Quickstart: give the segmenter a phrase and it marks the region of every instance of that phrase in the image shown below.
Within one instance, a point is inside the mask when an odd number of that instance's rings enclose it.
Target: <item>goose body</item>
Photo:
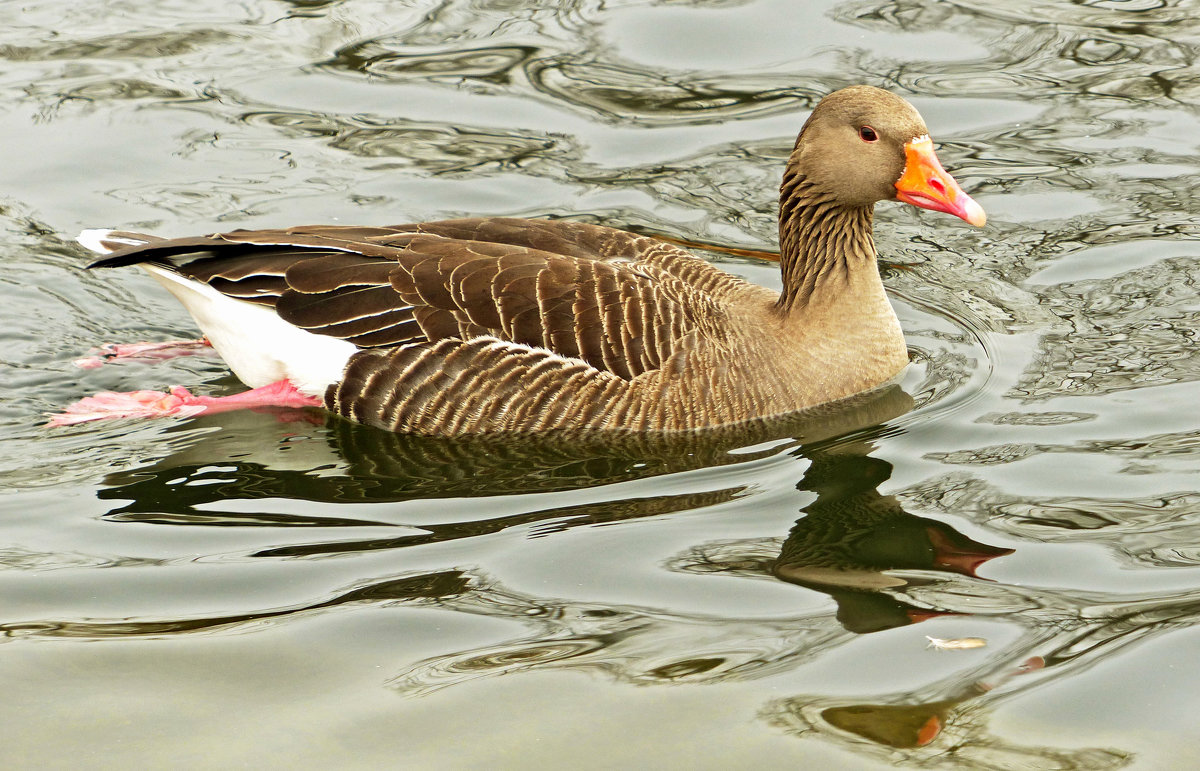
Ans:
[[[400,432],[444,435],[565,430],[688,431],[770,418],[847,397],[886,383],[907,365],[906,345],[876,269],[870,222],[875,201],[895,198],[983,224],[983,212],[940,167],[920,116],[907,102],[877,88],[855,87],[833,93],[818,105],[799,136],[781,186],[780,243],[784,287],[781,294],[736,278],[672,244],[615,229],[561,220],[477,218],[384,227],[310,226],[170,239],[107,231],[89,231],[80,241],[107,255],[92,267],[143,266],[182,303],[235,374],[254,389],[285,382],[300,395],[352,420]]]

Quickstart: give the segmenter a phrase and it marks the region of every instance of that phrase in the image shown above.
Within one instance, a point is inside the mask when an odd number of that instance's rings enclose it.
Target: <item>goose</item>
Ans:
[[[953,215],[979,228],[987,222],[984,211],[941,166],[922,116],[903,98],[871,86],[851,86],[824,96],[804,124],[785,167],[779,197],[780,292],[747,282],[662,239],[580,222],[529,218],[469,218],[382,227],[315,225],[167,239],[113,230],[84,231],[79,242],[104,256],[88,267],[141,266],[180,301],[236,376],[253,390],[225,397],[197,396],[178,386],[167,392],[102,393],[75,403],[50,421],[59,425],[120,416],[184,416],[262,405],[313,406],[392,432],[442,436],[580,431],[689,432],[770,419],[845,399],[889,384],[908,364],[907,345],[878,273],[872,230],[873,206],[889,199]]]

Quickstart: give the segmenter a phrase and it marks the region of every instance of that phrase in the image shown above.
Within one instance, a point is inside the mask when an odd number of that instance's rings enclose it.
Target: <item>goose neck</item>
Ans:
[[[783,289],[776,307],[785,313],[790,313],[820,302],[830,301],[851,291],[855,276],[866,267],[875,272],[875,250],[872,233],[873,206],[848,206],[840,204],[831,196],[818,190],[800,173],[786,175],[781,187],[780,206],[780,255]]]

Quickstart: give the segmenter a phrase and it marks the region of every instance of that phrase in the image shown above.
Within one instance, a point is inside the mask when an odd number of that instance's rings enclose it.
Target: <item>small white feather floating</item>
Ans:
[[[987,643],[986,639],[977,637],[951,638],[938,638],[930,636],[926,636],[929,641],[927,648],[933,648],[940,651],[945,650],[966,650],[985,647]]]

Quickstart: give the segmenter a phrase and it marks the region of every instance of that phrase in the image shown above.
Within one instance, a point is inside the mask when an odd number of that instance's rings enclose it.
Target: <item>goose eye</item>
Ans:
[[[877,132],[869,126],[862,126],[859,130],[859,134],[861,139],[866,142],[875,142],[878,138]]]

